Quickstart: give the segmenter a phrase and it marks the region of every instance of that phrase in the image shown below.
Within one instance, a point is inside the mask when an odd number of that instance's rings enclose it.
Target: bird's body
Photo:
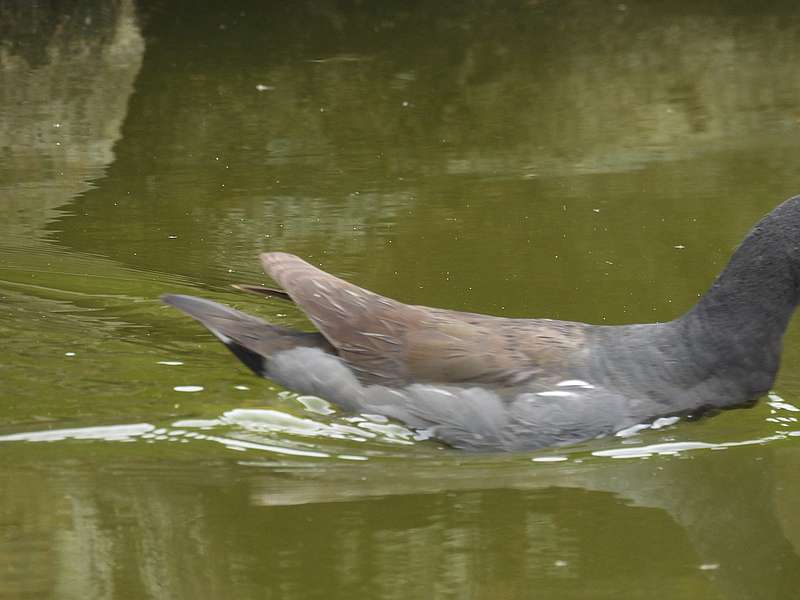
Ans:
[[[710,291],[686,315],[666,323],[608,326],[544,319],[513,319],[404,304],[337,278],[288,253],[262,254],[264,269],[284,290],[240,286],[248,291],[291,300],[308,316],[320,333],[304,333],[279,327],[213,302],[188,296],[167,295],[164,300],[200,321],[255,372],[299,393],[321,396],[346,409],[390,416],[456,447],[468,449],[517,450],[571,443],[613,433],[656,418],[749,404],[770,389],[778,368],[782,335],[798,301],[798,242],[800,238],[800,197],[789,200],[770,213],[750,232]]]

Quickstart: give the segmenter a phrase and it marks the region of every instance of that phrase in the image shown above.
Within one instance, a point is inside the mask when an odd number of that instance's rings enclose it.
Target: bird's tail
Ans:
[[[335,355],[335,351],[320,333],[307,333],[271,324],[258,318],[215,302],[192,296],[168,294],[161,297],[163,302],[184,312],[202,324],[213,334],[238,358],[257,375],[264,377],[269,376],[268,363],[271,356],[281,351],[304,347],[316,348]]]

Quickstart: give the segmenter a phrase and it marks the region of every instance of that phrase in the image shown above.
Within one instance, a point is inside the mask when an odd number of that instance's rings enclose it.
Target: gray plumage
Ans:
[[[798,301],[800,245],[800,200],[800,196],[784,202],[753,228],[707,294],[689,312],[669,323],[607,326],[543,319],[512,319],[404,304],[344,281],[284,252],[262,254],[263,269],[284,289],[237,285],[245,291],[293,301],[317,327],[320,333],[304,333],[280,327],[210,301],[188,296],[166,295],[162,299],[201,322],[255,372],[297,392],[323,397],[347,410],[387,415],[459,448],[481,450],[517,450],[572,443],[612,433],[657,418],[750,404],[770,389],[778,368],[782,336]]]

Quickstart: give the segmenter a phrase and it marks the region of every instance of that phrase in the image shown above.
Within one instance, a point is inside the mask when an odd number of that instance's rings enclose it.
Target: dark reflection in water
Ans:
[[[407,299],[499,311],[543,313],[578,291],[584,293],[610,281],[632,289],[642,276],[630,277],[630,269],[648,268],[647,281],[657,276],[652,265],[630,265],[628,255],[655,255],[662,265],[674,261],[673,246],[706,244],[718,262],[758,216],[795,191],[796,169],[785,157],[797,149],[799,79],[792,66],[800,51],[800,19],[789,2],[769,12],[726,4],[582,2],[480,3],[476,5],[295,3],[195,9],[194,4],[142,8],[147,50],[116,161],[98,187],[81,197],[52,228],[61,245],[102,254],[133,266],[186,274],[214,284],[228,283],[230,269],[257,276],[256,253],[265,249],[288,249]],[[635,305],[622,295],[608,305],[626,305],[627,314],[589,313],[571,297],[559,316],[580,319],[649,320],[665,309],[663,297],[646,291]],[[681,307],[694,299],[719,267],[695,260],[666,275]],[[517,301],[492,298],[490,293],[510,280],[522,285],[534,274],[549,284]],[[600,256],[590,253],[600,238],[622,237],[616,252]],[[659,227],[661,219],[696,224],[676,237],[673,227]],[[716,227],[720,210],[728,209],[726,231]],[[425,255],[427,268],[408,269]],[[595,221],[583,216],[598,208]]]
[[[91,459],[85,449],[77,452],[85,458],[77,465],[57,459],[55,448],[38,451],[42,462],[26,475],[2,475],[3,483],[26,493],[3,496],[0,514],[5,524],[2,557],[6,593],[86,597],[240,597],[297,598],[366,595],[377,598],[424,597],[521,598],[556,593],[567,598],[685,598],[790,598],[800,582],[799,531],[793,514],[799,488],[790,484],[779,492],[786,502],[777,501],[775,479],[796,467],[787,448],[765,448],[746,455],[739,449],[646,460],[612,461],[585,458],[582,464],[534,465],[523,459],[496,460],[490,463],[444,459],[321,468],[315,464],[275,466],[244,461],[238,465],[229,461],[190,463],[189,458],[168,464],[125,460],[126,452],[107,450],[119,463]],[[47,501],[47,507],[24,501],[25,497]]]
[[[798,168],[800,14],[794,2],[529,2],[425,3],[291,2],[201,6],[190,2],[76,1],[55,8],[23,2],[0,3],[0,338],[0,436],[68,427],[216,419],[238,409],[269,409],[328,424],[344,417],[307,414],[267,384],[252,379],[208,337],[159,308],[155,299],[162,291],[197,291],[287,324],[302,320],[292,309],[230,294],[227,283],[260,278],[255,255],[262,250],[291,250],[359,283],[407,301],[481,311],[613,322],[669,319],[693,303],[751,223],[781,200],[800,191]],[[332,459],[285,456],[249,445],[240,453],[208,439],[111,441],[58,439],[45,443],[3,440],[0,458],[0,597],[393,598],[792,598],[798,586],[800,535],[795,436],[741,447],[626,460],[570,449],[563,463],[533,463],[528,456],[469,458],[424,443],[387,450],[388,443],[258,432],[216,422],[206,434],[268,443],[283,451],[301,444]],[[797,427],[792,408],[762,406],[658,433],[657,442],[764,440]],[[790,403],[799,395],[797,329],[788,334],[779,391]],[[601,449],[629,447],[617,439],[603,441]],[[192,395],[174,391],[185,385],[205,388]]]
[[[60,10],[47,10],[27,2],[0,3],[0,196],[3,225],[0,246],[12,248],[43,236],[44,225],[58,214],[55,209],[90,188],[89,181],[100,176],[114,159],[113,145],[119,138],[134,80],[141,65],[144,43],[136,22],[134,4],[130,1],[103,3],[81,2],[68,3]]]

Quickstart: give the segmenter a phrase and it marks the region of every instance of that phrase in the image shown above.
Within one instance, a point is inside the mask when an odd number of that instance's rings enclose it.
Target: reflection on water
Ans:
[[[342,414],[318,398],[294,396],[252,377],[206,334],[158,305],[164,291],[197,293],[288,326],[305,325],[294,308],[233,293],[228,284],[262,279],[255,256],[263,250],[291,250],[359,283],[407,301],[510,315],[550,316],[596,322],[668,320],[692,304],[752,222],[798,189],[800,13],[792,1],[753,6],[726,2],[480,2],[462,6],[436,3],[242,2],[234,6],[87,0],[53,9],[20,1],[0,4],[0,407],[0,597],[423,598],[790,598],[798,588],[800,541],[797,429],[799,337],[790,330],[778,392],[756,407],[696,422],[665,423],[581,446],[519,456],[464,456],[379,417]]]
[[[230,597],[322,597],[331,585],[343,596],[369,590],[381,597],[394,597],[401,592],[422,598],[432,590],[443,596],[495,597],[498,585],[505,590],[502,597],[526,597],[531,589],[563,591],[568,597],[581,598],[588,586],[599,591],[594,597],[617,598],[622,585],[631,598],[662,597],[790,597],[798,582],[797,530],[791,507],[785,514],[775,502],[774,477],[790,468],[793,454],[787,445],[766,446],[754,454],[742,448],[621,462],[575,454],[566,462],[536,465],[524,457],[468,458],[454,454],[413,456],[354,464],[321,462],[311,454],[301,464],[289,456],[266,459],[256,445],[246,447],[242,460],[199,459],[197,449],[167,463],[131,444],[121,444],[128,452],[108,452],[113,461],[98,469],[97,459],[77,448],[69,453],[83,460],[65,461],[53,444],[36,445],[37,476],[17,476],[15,486],[27,496],[52,499],[47,511],[19,503],[15,494],[0,504],[6,527],[6,566],[22,548],[35,561],[11,580],[12,590],[44,593],[64,587],[95,597],[144,594],[170,598],[209,589]],[[57,577],[39,571],[41,561],[58,566]],[[325,583],[319,587],[308,584],[308,572]],[[798,499],[796,485],[780,493]]]
[[[133,1],[125,0],[105,5],[79,4],[61,14],[27,8],[25,3],[11,3],[0,5],[0,148],[3,158],[0,168],[0,195],[2,199],[3,245],[16,246],[27,238],[42,236],[44,225],[58,215],[54,209],[90,188],[90,181],[99,177],[114,158],[113,145],[119,139],[134,81],[141,65],[144,43],[135,19]]]
[[[624,194],[637,199],[625,208],[635,211],[643,195],[655,194],[663,211],[708,223],[717,217],[718,200],[751,177],[765,180],[763,164],[791,181],[793,167],[781,159],[797,145],[798,117],[793,99],[800,95],[800,82],[790,57],[800,54],[797,14],[727,14],[722,5],[695,13],[688,3],[619,9],[617,3],[601,3],[592,11],[582,3],[518,4],[511,10],[487,1],[473,11],[391,3],[377,12],[298,3],[291,10],[279,6],[212,12],[192,22],[207,44],[165,43],[167,39],[183,40],[187,30],[181,19],[153,18],[147,28],[153,40],[141,74],[124,144],[102,187],[77,199],[73,210],[54,226],[62,243],[80,250],[100,251],[128,264],[189,274],[219,284],[229,271],[256,273],[255,256],[266,247],[281,247],[344,267],[343,274],[365,274],[373,285],[391,280],[392,270],[364,267],[364,259],[377,249],[393,265],[408,264],[416,255],[399,242],[414,233],[420,250],[452,271],[453,249],[474,242],[487,257],[474,257],[482,276],[495,261],[514,255],[525,265],[541,263],[540,248],[551,247],[562,263],[545,265],[549,280],[563,267],[582,282],[614,256],[594,257],[575,251],[594,230],[592,223],[575,223],[574,209],[602,208]],[[730,218],[744,230],[758,214],[793,191],[777,182],[773,189],[761,188],[759,209]],[[624,224],[627,234],[641,248],[661,233]],[[419,283],[408,269],[397,269],[397,290],[414,290]],[[547,211],[523,229],[512,225],[529,216],[531,203],[546,205]],[[630,170],[677,160],[680,169],[638,174]],[[185,259],[179,265],[161,250],[172,235],[171,249]],[[153,119],[159,120],[157,153],[151,149]],[[613,211],[597,220],[603,228],[621,217]],[[374,18],[386,34],[364,35]],[[688,215],[679,198],[684,194],[695,199]],[[370,60],[308,60],[355,55]],[[447,263],[439,259],[444,240],[449,240]],[[727,160],[707,162],[709,156],[728,152]],[[527,272],[511,269],[507,276],[524,278]],[[599,175],[623,172],[629,176],[610,179]],[[209,67],[199,75],[195,64],[204,61]],[[686,240],[670,238],[669,249]],[[257,84],[275,88],[259,93]]]

